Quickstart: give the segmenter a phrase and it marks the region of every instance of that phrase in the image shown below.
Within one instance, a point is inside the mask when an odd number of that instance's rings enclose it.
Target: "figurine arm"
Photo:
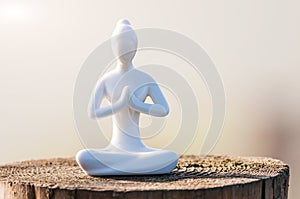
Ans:
[[[139,112],[140,112],[151,115],[161,117],[168,115],[169,111],[169,108],[167,103],[158,85],[154,85],[149,88],[149,95],[154,103],[155,104],[151,104],[145,103],[140,100],[133,94],[130,100],[130,104],[131,108]]]
[[[89,107],[88,113],[90,118],[99,118],[111,115],[114,113],[118,112],[121,109],[128,103],[128,94],[129,92],[128,87],[125,87],[122,91],[122,93],[119,99],[119,100],[112,104],[105,107],[100,107],[102,101],[105,96],[105,88],[103,83],[100,83],[97,87],[95,91],[93,93],[91,97],[91,101]]]

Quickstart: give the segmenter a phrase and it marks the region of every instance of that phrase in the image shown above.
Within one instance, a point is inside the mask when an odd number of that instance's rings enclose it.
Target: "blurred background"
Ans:
[[[129,19],[135,27],[151,27],[169,29],[185,35],[201,45],[215,64],[223,80],[226,96],[226,118],[221,136],[211,153],[220,155],[267,156],[279,159],[291,165],[291,173],[289,198],[296,199],[300,192],[299,152],[297,148],[300,140],[300,109],[300,68],[300,2],[295,0],[280,1],[268,0],[254,0],[240,1],[236,0],[218,1],[162,1],[154,0],[146,2],[138,1],[101,1],[95,0],[83,1],[57,1],[6,1],[0,0],[0,7],[0,122],[0,164],[28,159],[73,156],[83,147],[78,136],[73,118],[72,99],[75,82],[82,63],[97,46],[109,38],[118,19],[123,18]],[[187,153],[197,153],[197,139]]]

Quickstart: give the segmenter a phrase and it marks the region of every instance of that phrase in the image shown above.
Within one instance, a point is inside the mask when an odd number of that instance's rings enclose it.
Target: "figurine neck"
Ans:
[[[132,69],[133,67],[132,62],[124,63],[123,63],[119,61],[118,60],[118,65],[117,66],[118,70],[123,71],[127,71]]]

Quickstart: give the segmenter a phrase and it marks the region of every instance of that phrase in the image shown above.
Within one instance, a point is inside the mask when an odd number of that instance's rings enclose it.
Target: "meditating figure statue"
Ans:
[[[99,118],[112,115],[113,127],[112,139],[107,147],[102,149],[84,149],[78,152],[76,156],[76,161],[87,174],[92,176],[115,175],[134,175],[157,174],[163,174],[171,172],[175,167],[178,161],[178,157],[176,153],[168,150],[157,149],[146,146],[140,138],[139,123],[139,118],[141,113],[161,117],[168,115],[169,111],[168,105],[158,85],[151,76],[137,69],[132,65],[132,61],[137,49],[137,36],[128,20],[119,20],[112,35],[112,49],[118,61],[115,69],[105,74],[98,82],[92,94],[88,112],[91,118]],[[100,106],[102,101],[106,97],[111,104],[103,108]],[[152,99],[153,104],[145,103],[145,101],[148,96]]]

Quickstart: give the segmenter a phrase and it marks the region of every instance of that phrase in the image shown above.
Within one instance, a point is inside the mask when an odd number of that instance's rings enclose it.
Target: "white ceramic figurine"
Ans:
[[[111,142],[106,148],[100,149],[85,149],[78,152],[76,156],[76,161],[85,172],[89,175],[95,176],[110,175],[133,175],[162,174],[171,172],[175,167],[178,161],[178,157],[176,153],[171,151],[156,149],[146,146],[142,141],[140,137],[139,124],[139,119],[140,113],[161,117],[168,115],[169,111],[168,105],[159,87],[152,77],[145,73],[135,68],[132,64],[132,60],[136,54],[137,46],[137,37],[135,32],[127,20],[119,20],[112,35],[112,48],[113,52],[118,59],[116,68],[102,77],[97,84],[91,98],[88,112],[91,118],[99,118],[112,115],[113,125],[113,132]],[[100,107],[102,100],[106,97],[111,104],[106,107]],[[148,95],[152,100],[154,104],[149,104],[144,102]]]

